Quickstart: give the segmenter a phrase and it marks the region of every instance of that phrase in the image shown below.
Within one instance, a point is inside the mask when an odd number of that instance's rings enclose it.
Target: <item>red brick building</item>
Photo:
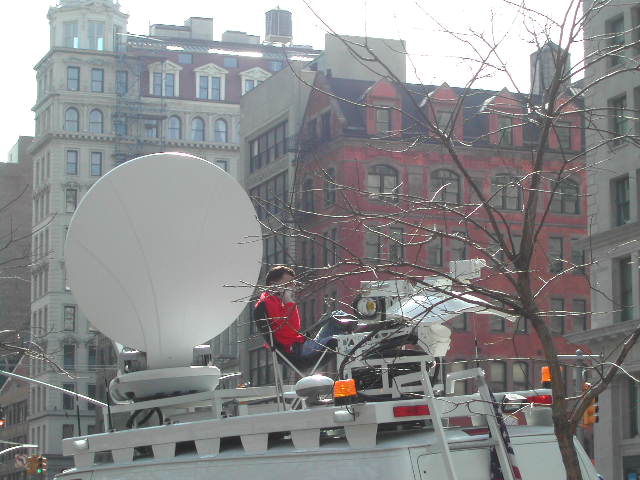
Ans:
[[[477,195],[440,141],[419,125],[421,113],[455,136],[460,163],[495,208],[501,222],[509,227],[517,245],[524,190],[509,181],[523,178],[530,170],[539,135],[525,98],[505,91],[501,92],[415,85],[397,86],[383,80],[372,82],[334,78],[318,73],[315,89],[311,94],[300,136],[301,151],[295,175],[300,227],[316,235],[298,235],[295,259],[314,286],[299,302],[305,321],[315,320],[324,309],[336,307],[346,309],[357,294],[361,280],[375,280],[374,274],[345,275],[324,284],[316,278],[328,275],[324,267],[336,264],[331,273],[361,272],[363,264],[397,263],[402,272],[424,277],[430,269],[449,272],[448,261],[467,258],[485,258],[491,267],[486,248],[497,258],[504,258],[504,252],[496,250],[483,227],[488,221],[486,210],[475,206]],[[583,263],[583,252],[573,247],[575,240],[586,235],[586,214],[585,177],[577,167],[558,185],[546,181],[539,214],[543,214],[552,188],[559,188],[537,240],[533,264],[538,272],[539,286],[565,269],[571,271],[540,293],[540,309],[567,313],[549,317],[561,353],[575,353],[576,348],[561,337],[566,332],[586,329],[589,293],[584,268],[573,267]],[[530,327],[520,320],[516,328],[490,316],[468,314],[449,324],[455,332],[448,360],[506,359],[485,364],[491,382],[498,389],[527,387],[538,382],[539,373],[533,362],[517,358],[542,358],[542,347]],[[563,158],[575,158],[570,165],[579,164],[583,145],[580,115],[567,114],[550,136],[545,155],[545,170],[550,172],[549,179],[564,165]],[[511,287],[504,276],[486,268],[484,284],[506,292]],[[429,199],[443,202],[458,213],[430,207]],[[446,233],[428,240],[420,226]],[[455,238],[457,234],[475,241],[477,249]],[[460,222],[460,212],[471,215],[473,222]]]

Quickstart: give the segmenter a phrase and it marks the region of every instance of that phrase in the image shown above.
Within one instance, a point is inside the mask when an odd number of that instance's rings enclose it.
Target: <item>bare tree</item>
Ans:
[[[588,390],[573,395],[563,381],[563,362],[559,359],[557,319],[566,317],[581,318],[587,312],[548,306],[549,291],[588,281],[588,267],[595,261],[583,252],[568,259],[545,241],[558,215],[584,212],[586,173],[599,165],[587,165],[582,140],[585,135],[602,139],[589,149],[609,148],[618,142],[637,142],[635,135],[619,126],[636,117],[636,111],[606,104],[586,108],[583,99],[595,85],[638,68],[637,62],[617,62],[619,67],[601,77],[575,80],[594,64],[614,57],[625,58],[637,45],[602,39],[607,47],[590,54],[571,68],[568,51],[581,44],[584,27],[609,1],[596,1],[584,10],[582,2],[570,1],[559,21],[523,2],[503,1],[505,6],[514,9],[536,48],[549,51],[553,64],[540,93],[518,89],[506,59],[501,56],[502,38],[472,31],[457,32],[437,24],[472,54],[460,57],[476,70],[463,88],[405,83],[368,43],[345,38],[332,31],[326,19],[318,18],[351,55],[351,60],[380,73],[378,82],[371,82],[356,95],[345,93],[329,75],[319,75],[312,87],[312,100],[333,112],[323,126],[314,116],[322,108],[309,109],[298,139],[299,152],[294,190],[291,198],[254,198],[268,238],[274,242],[295,238],[297,256],[290,261],[303,269],[307,291],[331,292],[331,285],[346,284],[350,278],[407,278],[419,282],[422,276],[436,274],[451,280],[456,295],[471,293],[491,303],[496,308],[531,325],[552,374],[553,424],[569,480],[582,478],[573,439],[587,406],[610,384],[640,334],[640,328],[631,334],[612,362],[591,366],[594,380]],[[369,147],[397,162],[419,152],[436,152],[454,175],[431,176],[428,195],[416,188],[409,175],[374,167],[364,160],[351,161],[348,167],[360,183],[345,183],[346,173],[333,170],[327,160],[342,153],[332,140],[348,136],[346,110],[365,119],[362,135]],[[442,262],[424,261],[424,250],[442,251],[443,241],[466,251],[468,257],[484,258],[488,266],[479,282],[463,282],[442,269]],[[490,186],[478,177],[478,166],[468,159],[479,149],[493,148],[504,161],[504,174],[493,179]],[[497,71],[511,80],[510,90],[491,93],[473,87],[478,80]],[[355,247],[346,240],[351,236],[365,238],[371,249]],[[608,117],[607,128],[597,127],[595,118]],[[312,253],[324,257],[310,263]],[[522,148],[517,152],[510,148],[518,143]]]

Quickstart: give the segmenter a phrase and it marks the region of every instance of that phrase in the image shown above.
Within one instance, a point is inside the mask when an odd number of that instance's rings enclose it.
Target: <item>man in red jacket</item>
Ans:
[[[295,364],[300,368],[305,368],[312,365],[327,348],[335,347],[335,341],[331,344],[335,334],[350,332],[357,323],[355,318],[342,312],[334,312],[326,321],[313,339],[308,338],[301,334],[301,321],[298,308],[293,298],[292,290],[295,273],[291,268],[280,265],[271,268],[266,276],[265,283],[268,289],[261,294],[259,299],[255,306],[253,314],[257,327],[269,344],[283,353]]]
[[[270,332],[274,341],[281,350],[288,353],[293,353],[293,345],[305,343],[306,338],[300,334],[301,326],[301,321],[297,304],[293,301],[292,284],[295,274],[291,268],[284,266],[274,266],[267,274],[265,283],[269,289],[263,292],[255,306],[254,315],[258,328],[267,338]]]

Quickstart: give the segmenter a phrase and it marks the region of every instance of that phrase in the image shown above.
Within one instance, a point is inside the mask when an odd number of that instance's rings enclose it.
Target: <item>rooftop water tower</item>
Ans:
[[[277,8],[266,12],[266,30],[265,41],[271,43],[290,43],[292,40],[292,15],[290,11],[284,10]]]

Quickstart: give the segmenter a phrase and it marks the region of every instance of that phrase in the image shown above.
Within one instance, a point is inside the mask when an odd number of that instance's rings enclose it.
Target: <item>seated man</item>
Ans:
[[[300,333],[301,327],[301,321],[297,305],[294,300],[291,288],[295,273],[291,268],[281,265],[272,267],[266,275],[265,283],[269,289],[262,293],[254,309],[253,316],[258,328],[269,344],[281,351],[294,365],[300,368],[306,368],[315,364],[326,348],[335,348],[336,343],[333,335],[340,333],[347,333],[356,322],[350,318],[345,321],[330,316],[313,339],[309,339]]]

